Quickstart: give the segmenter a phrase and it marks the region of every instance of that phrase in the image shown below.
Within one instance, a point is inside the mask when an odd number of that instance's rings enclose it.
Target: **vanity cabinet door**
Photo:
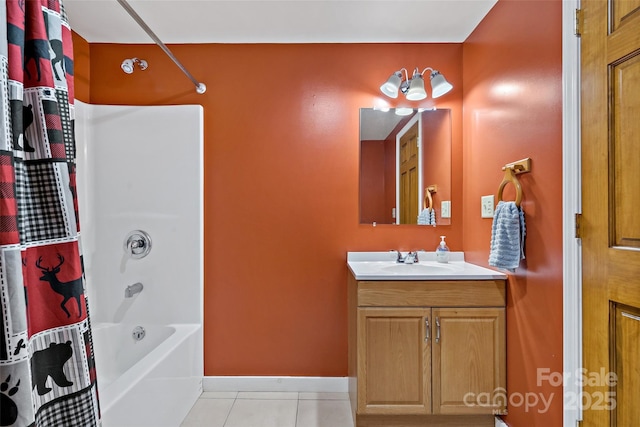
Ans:
[[[485,414],[500,413],[506,409],[506,375],[505,308],[434,308],[432,312],[434,328],[434,336],[432,341],[433,385],[433,414]]]
[[[432,332],[429,327],[431,323],[431,310],[427,308],[359,308],[357,326],[358,353],[357,360],[358,392],[358,414],[431,414],[431,339]]]

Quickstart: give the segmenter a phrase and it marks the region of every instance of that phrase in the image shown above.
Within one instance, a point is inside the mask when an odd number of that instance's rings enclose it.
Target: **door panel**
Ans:
[[[622,25],[629,21],[629,18],[632,18],[634,14],[640,7],[640,0],[612,0],[611,3],[611,27],[614,31],[618,29]]]
[[[640,0],[583,0],[582,5],[584,21],[581,46],[582,198],[583,310],[583,361],[586,373],[592,380],[586,382],[582,397],[584,426],[603,427],[636,425],[639,418],[636,400],[640,392],[638,365],[640,323],[635,318],[640,311],[640,177],[640,119]],[[616,385],[607,380],[610,372],[620,379]]]
[[[640,390],[640,351],[640,310],[636,308],[618,304],[614,304],[612,308],[613,316],[611,336],[612,340],[611,347],[614,351],[612,361],[612,367],[617,376],[611,382],[613,396],[615,396],[616,406],[613,413],[613,425],[625,426],[632,425],[631,420],[640,421],[640,407],[637,403],[637,390]]]
[[[609,151],[614,153],[613,164],[610,172],[613,176],[609,177],[614,187],[614,199],[611,207],[614,211],[611,217],[614,223],[610,225],[614,233],[612,240],[615,246],[640,248],[640,223],[637,219],[638,200],[640,200],[640,148],[637,144],[640,140],[640,99],[637,95],[640,91],[640,54],[621,62],[612,67],[613,88],[612,117],[614,121],[614,132],[610,142],[612,146]]]
[[[419,195],[418,187],[419,169],[418,128],[419,120],[400,138],[400,224],[417,224],[417,219],[419,212]]]
[[[476,309],[462,308],[434,308],[432,312],[435,331],[433,341],[433,412],[443,414],[459,413],[474,414],[491,414],[495,411],[500,411],[506,408],[505,337],[505,308],[480,308]]]
[[[358,313],[358,375],[359,380],[358,391],[358,414],[427,414],[431,412],[431,398],[430,377],[431,373],[429,331],[426,326],[430,315],[430,309],[415,309],[359,308]]]

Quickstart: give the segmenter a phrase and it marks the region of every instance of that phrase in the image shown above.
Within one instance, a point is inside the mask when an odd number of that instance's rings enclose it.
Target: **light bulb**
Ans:
[[[393,73],[384,84],[380,86],[380,90],[386,95],[392,98],[397,98],[401,83],[402,77],[401,71],[396,71],[398,72]]]
[[[438,70],[434,70],[431,74],[432,97],[437,98],[449,92],[453,87],[444,77]]]
[[[415,101],[425,99],[427,96],[426,92],[424,88],[424,80],[420,74],[414,74],[407,92],[406,97],[408,100]]]
[[[126,59],[122,62],[121,66],[122,70],[126,73],[129,74],[133,73],[134,69],[134,62],[130,59]]]

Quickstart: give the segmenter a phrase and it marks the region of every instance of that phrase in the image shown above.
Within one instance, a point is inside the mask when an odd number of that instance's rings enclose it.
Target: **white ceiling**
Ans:
[[[129,4],[164,43],[323,43],[450,42],[459,43],[464,41],[498,0],[244,0],[130,0]],[[91,43],[154,43],[128,14],[116,0],[63,0],[72,29]]]
[[[393,109],[386,111],[382,111],[371,108],[364,108],[360,110],[360,140],[366,140],[377,141],[386,139],[390,134],[391,132],[405,116],[397,115]]]

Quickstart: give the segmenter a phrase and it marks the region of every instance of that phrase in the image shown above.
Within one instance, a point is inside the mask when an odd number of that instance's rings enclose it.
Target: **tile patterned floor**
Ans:
[[[354,427],[347,393],[260,392],[204,392],[200,397],[180,427]]]

